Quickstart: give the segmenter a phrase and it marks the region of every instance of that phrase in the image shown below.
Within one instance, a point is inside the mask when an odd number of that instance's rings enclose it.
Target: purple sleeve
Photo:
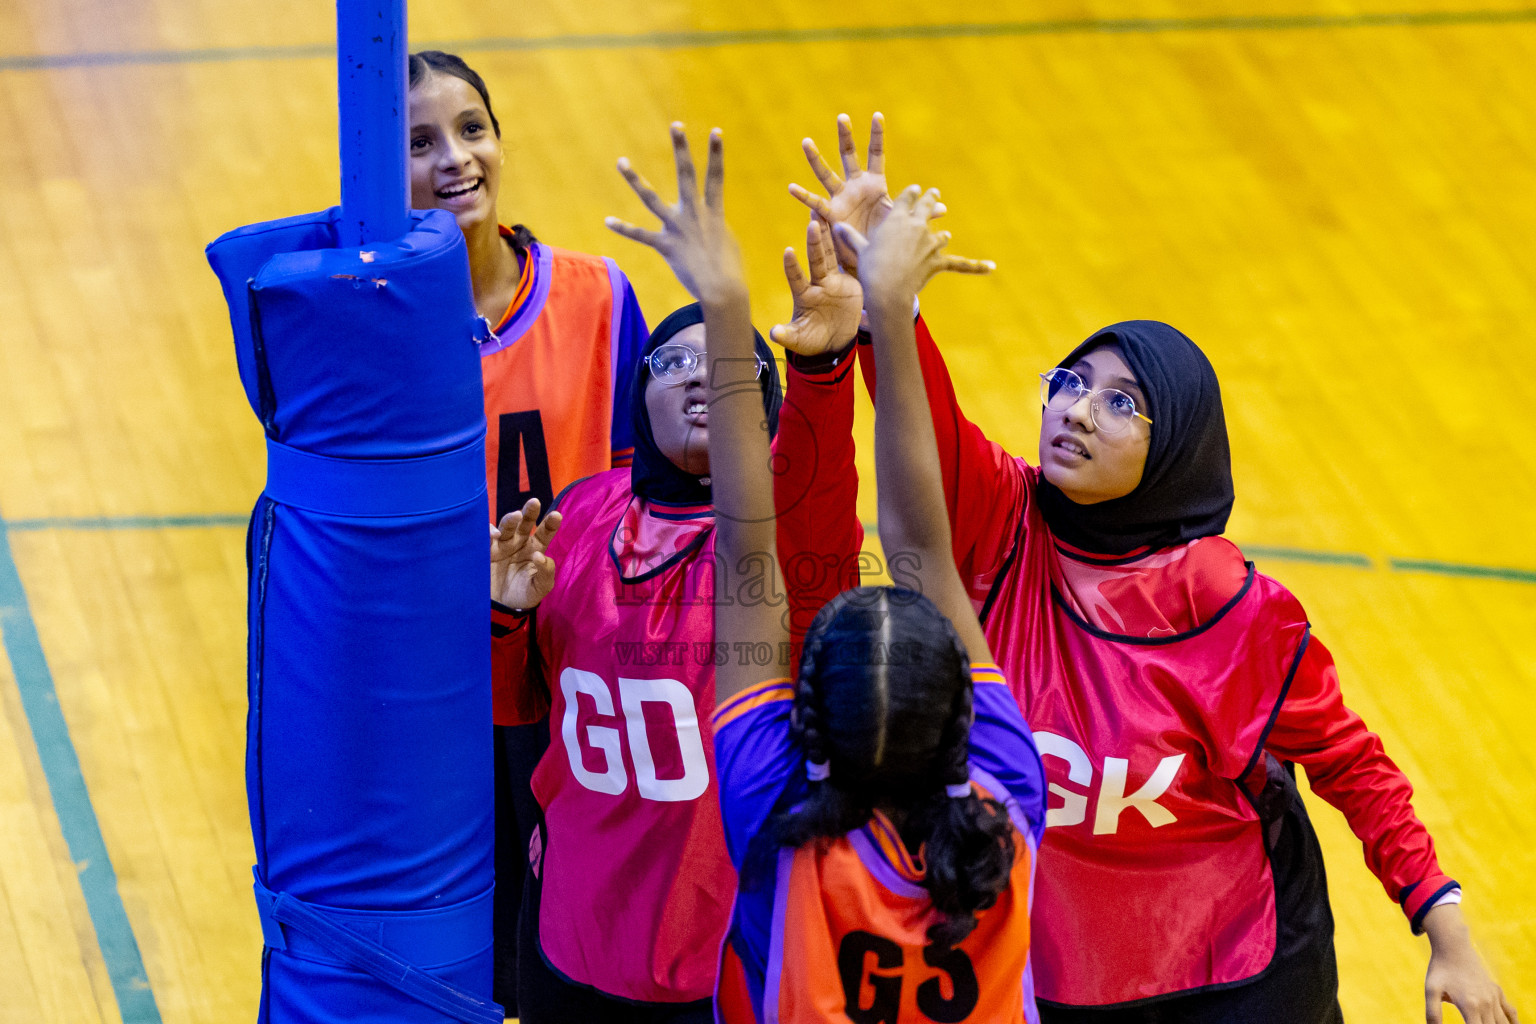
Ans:
[[[714,743],[723,821],[728,851],[734,865],[741,871],[752,839],[765,827],[787,785],[793,779],[803,788],[803,774],[797,770],[798,750],[790,732],[791,699],[770,699],[735,711],[728,705],[717,712]]]
[[[975,687],[973,702],[975,717],[970,736],[970,755],[973,765],[995,778],[1013,797],[1029,821],[1033,837],[1038,845],[1043,832],[1046,812],[1045,783],[1042,764],[1030,731],[1009,688],[1004,683],[979,681]]]
[[[627,278],[612,260],[608,260],[609,275],[614,291],[614,307],[612,335],[613,403],[611,442],[615,465],[626,464],[634,446],[630,405],[630,386],[633,370],[640,357],[649,333],[632,286]]]

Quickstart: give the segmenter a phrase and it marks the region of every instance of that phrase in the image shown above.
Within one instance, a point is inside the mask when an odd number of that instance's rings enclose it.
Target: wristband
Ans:
[[[818,374],[830,372],[845,362],[852,353],[857,341],[856,337],[839,349],[808,357],[792,352],[787,352],[787,361],[790,367],[803,374]]]

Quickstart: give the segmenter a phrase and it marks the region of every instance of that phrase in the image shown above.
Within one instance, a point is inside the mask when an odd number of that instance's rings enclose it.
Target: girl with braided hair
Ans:
[[[719,949],[729,923],[737,876],[724,842],[709,720],[715,705],[715,514],[711,485],[707,307],[693,302],[661,319],[627,373],[635,450],[632,466],[591,475],[568,486],[540,522],[538,502],[504,523],[492,545],[493,681],[513,697],[514,724],[542,722],[546,749],[533,772],[534,819],[518,930],[518,1000],[523,1024],[703,1024],[711,1019]],[[774,440],[776,502],[787,556],[819,564],[853,541],[857,520],[852,482],[823,479],[834,447],[817,447],[808,425],[852,412],[851,384],[825,387],[792,369],[782,392],[773,354],[748,324],[746,370],[758,417]],[[817,223],[807,238],[808,275],[786,254],[794,316],[771,333],[788,349],[816,351],[854,337],[859,310],[858,282],[838,272],[828,228]],[[774,612],[802,625],[839,589],[829,578],[802,575],[771,595]],[[622,161],[621,169],[648,203],[664,206]]]
[[[894,587],[862,587],[843,592],[821,610],[808,633],[796,681],[749,688],[749,694],[789,693],[788,732],[807,778],[804,793],[795,786],[748,848],[747,884],[768,855],[851,836],[868,835],[897,872],[923,889],[935,913],[924,928],[911,931],[918,948],[953,949],[979,928],[978,913],[996,904],[1018,868],[1027,884],[1030,854],[1020,852],[1043,826],[1042,783],[1033,743],[996,666],[971,659],[955,627],[932,600],[916,591]],[[745,718],[753,699],[745,694],[724,708],[716,722]],[[1007,940],[1000,915],[992,915],[978,946]],[[771,759],[761,751],[737,754],[746,772],[759,772]],[[746,744],[762,741],[762,711]],[[1028,946],[1022,943],[1010,952],[1022,959]]]
[[[710,461],[716,517],[714,745],[727,850],[742,873],[716,991],[716,1019],[728,1022],[1004,1022],[1036,1020],[1029,967],[1029,899],[1035,849],[1044,818],[1043,773],[1029,731],[989,651],[952,561],[931,431],[927,459],[912,463],[878,450],[880,493],[917,490],[930,495],[936,514],[914,523],[882,514],[882,539],[928,555],[917,575],[931,597],[898,588],[860,588],[842,593],[819,612],[807,633],[797,679],[784,678],[790,639],[779,607],[751,595],[763,592],[761,574],[778,575],[769,438],[752,372],[753,337],[739,251],[722,215],[723,155],[719,132],[712,133],[702,201],[681,126],[674,126],[680,202],[666,207],[637,178],[630,181],[664,225],[653,232],[614,222],[614,229],[657,248],[701,304],[707,339]]]

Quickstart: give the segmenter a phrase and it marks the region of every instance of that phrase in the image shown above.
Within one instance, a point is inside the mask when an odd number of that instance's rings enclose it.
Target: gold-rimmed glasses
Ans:
[[[1108,434],[1119,434],[1137,417],[1151,425],[1152,420],[1137,410],[1135,400],[1123,391],[1111,388],[1096,390],[1088,388],[1080,376],[1073,371],[1058,367],[1041,374],[1041,402],[1047,408],[1061,413],[1075,405],[1087,395],[1090,399],[1089,408],[1091,421],[1096,429]]]

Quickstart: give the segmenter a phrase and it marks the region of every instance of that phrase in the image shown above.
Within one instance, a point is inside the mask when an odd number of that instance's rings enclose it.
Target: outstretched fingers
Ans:
[[[661,199],[651,184],[635,170],[627,157],[621,157],[617,165],[619,172],[648,209],[665,223],[670,223],[674,214],[673,209]]]
[[[562,519],[561,513],[557,511],[552,511],[540,521],[534,534],[534,539],[542,551],[548,545],[561,525]]]
[[[541,506],[538,498],[529,498],[520,511],[510,514],[502,520],[503,533],[516,541],[519,547],[531,536],[537,526]],[[510,533],[506,532],[510,521],[511,529]]]
[[[506,514],[496,526],[491,527],[490,555],[493,563],[505,562],[515,557],[522,548],[526,538],[520,529],[524,517],[521,511]]]
[[[989,274],[997,268],[995,262],[990,260],[977,260],[943,253],[938,267],[939,271],[969,274]],[[933,235],[936,244],[935,251],[939,252],[951,242],[951,232],[941,231]]]
[[[902,212],[909,213],[913,211],[916,203],[923,193],[919,185],[914,184],[908,186],[895,196],[892,201],[893,212]]]
[[[799,263],[793,247],[786,247],[783,254],[783,265],[786,279],[797,307],[801,297],[810,288],[810,283]],[[792,346],[800,333],[800,322],[796,319],[787,324],[776,324],[770,330],[768,336],[771,341],[786,347]]]
[[[786,279],[793,296],[797,299],[803,294],[810,285],[805,273],[799,263],[793,247],[787,247],[783,254],[783,262]]]
[[[499,523],[490,525],[490,537],[493,543],[493,550],[496,542],[505,539],[510,539],[521,519],[521,512],[512,512],[503,516]]]
[[[724,171],[722,130],[716,126],[709,134],[704,196],[706,208],[717,212],[723,209],[723,191]]]
[[[814,173],[827,191],[829,195],[835,195],[843,188],[843,181],[831,168],[822,157],[814,141],[807,137],[802,140],[802,148]]]
[[[856,146],[854,141],[850,117],[846,113],[838,115],[837,122],[839,142],[839,149],[845,180],[853,177],[861,172]]]
[[[803,204],[820,217],[830,222],[834,219],[830,204],[824,197],[809,191],[795,183],[791,183],[788,187],[791,196]]]
[[[978,275],[991,274],[996,268],[995,262],[990,260],[979,260],[950,255],[945,255],[940,270],[947,272]]]
[[[912,207],[912,213],[926,221],[931,221],[935,216],[935,211],[939,204],[939,189],[931,188],[921,194]]]
[[[884,175],[884,146],[883,142],[884,124],[883,113],[875,112],[872,117],[867,158],[867,169],[871,174]]]
[[[674,149],[680,209],[691,212],[696,206],[699,192],[696,172],[683,123],[674,121],[669,128]]]
[[[803,317],[794,320],[787,324],[777,324],[771,328],[768,336],[770,340],[791,352],[801,351],[801,346],[804,345],[805,326]]]
[[[624,237],[656,249],[661,249],[665,233],[644,229],[616,217],[608,216],[604,222],[606,227]]]
[[[835,249],[827,222],[821,218],[812,216],[807,231],[807,256],[812,283],[819,282],[837,269],[837,262]]]

